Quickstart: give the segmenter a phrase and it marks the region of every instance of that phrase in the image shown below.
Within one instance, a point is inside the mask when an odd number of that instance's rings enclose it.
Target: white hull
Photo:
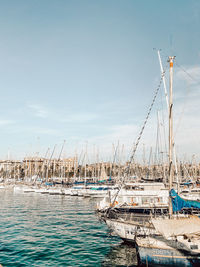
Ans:
[[[64,195],[71,195],[71,188],[63,188]]]
[[[116,220],[110,219],[106,219],[106,223],[108,226],[114,233],[115,234],[121,238],[126,241],[133,242],[134,244],[136,235],[148,235],[156,232],[155,231],[155,230],[151,228],[149,228],[149,226],[148,222],[146,228],[144,225],[140,224],[137,222],[129,222]]]
[[[196,251],[191,249],[192,245],[194,247],[199,245],[199,241],[194,244],[182,238],[181,242],[178,240],[167,240],[160,237],[155,238],[153,237],[136,237],[136,246],[139,264],[146,266],[148,262],[148,266],[176,266],[184,267],[200,266],[200,250]]]
[[[20,193],[24,192],[24,186],[23,185],[19,186],[21,185],[16,185],[13,187],[13,191],[17,193],[18,192],[22,192]]]
[[[23,187],[23,192],[26,193],[35,192],[35,188],[31,187]]]
[[[64,193],[63,189],[61,188],[49,188],[48,193],[51,195],[63,195]]]
[[[47,188],[36,188],[35,191],[36,193],[47,194],[49,193],[49,189]]]

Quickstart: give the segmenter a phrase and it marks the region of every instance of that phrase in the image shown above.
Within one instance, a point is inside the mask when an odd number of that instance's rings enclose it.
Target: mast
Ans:
[[[163,79],[164,91],[167,105],[168,109],[169,107],[169,103],[167,91],[166,82],[165,77],[163,74],[162,81]],[[164,71],[161,58],[160,54],[160,50],[157,51],[160,65],[161,72],[161,76],[164,72]]]
[[[60,155],[59,153],[58,162],[60,160],[63,150],[66,140],[64,140],[61,148]]]
[[[51,163],[52,158],[55,151],[57,145],[54,145],[54,147],[51,155],[48,161],[47,162],[46,178],[46,183],[48,180],[48,176],[49,166]]]
[[[86,146],[85,150],[86,148],[85,153],[85,164],[84,177],[84,183],[86,187],[87,181],[87,162],[86,161],[88,157],[87,154],[87,147],[88,143],[86,140]]]
[[[177,188],[178,193],[179,191],[179,183],[178,170],[177,163],[176,152],[174,138],[173,136],[173,154],[174,160],[175,172],[176,178]],[[163,80],[164,90],[165,94],[166,102],[168,110],[169,113],[169,101],[167,92],[166,83],[165,77],[164,74],[162,78]],[[161,70],[161,74],[165,73],[164,72],[161,58],[160,54],[160,50],[157,51],[160,65]],[[173,56],[173,58],[172,61],[174,58]],[[172,63],[173,65],[173,62]]]
[[[173,146],[173,114],[172,110],[173,106],[173,65],[174,55],[172,58],[170,55],[169,60],[170,67],[169,72],[170,75],[169,80],[169,191],[172,189],[173,175],[172,165],[173,159],[172,160]],[[169,216],[171,216],[173,211],[172,210],[172,203],[170,197],[169,200]]]

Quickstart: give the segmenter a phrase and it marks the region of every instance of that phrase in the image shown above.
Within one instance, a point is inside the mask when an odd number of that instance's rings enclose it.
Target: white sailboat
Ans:
[[[130,183],[125,183],[121,190],[118,193],[117,197],[115,197],[116,195],[116,191],[112,191],[111,190],[110,195],[108,195],[96,205],[99,212],[104,212],[110,208],[112,202],[112,207],[117,207],[115,208],[124,207],[125,209],[125,205],[127,208],[134,207],[155,207],[164,207],[168,206],[168,195],[169,195],[168,191],[163,183],[132,183],[128,182]]]
[[[187,217],[189,218],[176,216],[171,218],[162,218],[152,219],[152,223],[155,229],[154,232],[148,233],[146,236],[142,235],[138,235],[136,238],[136,246],[139,264],[144,265],[148,264],[148,266],[200,266],[200,220],[197,216]]]
[[[194,216],[180,215],[174,215],[172,205],[172,199],[170,199],[173,195],[169,196],[169,217],[164,218],[160,217],[151,220],[152,225],[154,226],[155,232],[147,235],[146,236],[136,235],[136,247],[138,256],[138,260],[140,265],[157,266],[200,266],[200,221],[199,217]],[[172,109],[172,87],[173,67],[173,63],[174,57],[169,57],[170,69],[170,88],[169,111],[169,190],[173,189],[172,188],[173,177],[172,168],[172,160],[173,138]]]

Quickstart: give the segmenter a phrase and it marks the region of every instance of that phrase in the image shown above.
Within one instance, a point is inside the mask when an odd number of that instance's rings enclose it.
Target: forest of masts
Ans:
[[[56,180],[71,183],[75,181],[82,181],[86,179],[94,181],[105,180],[111,177],[114,182],[120,182],[120,180],[123,176],[126,168],[129,163],[128,162],[124,163],[102,162],[79,164],[77,157],[62,159],[50,159],[52,160],[41,158],[26,158],[22,161],[6,160],[0,161],[0,177],[2,181],[11,183],[18,181],[34,181],[38,178],[44,181],[49,181]],[[128,178],[129,181],[155,180],[159,181],[168,182],[168,164],[150,164],[132,163],[130,166]],[[185,182],[190,180],[194,182],[200,180],[200,163],[192,162],[189,163],[185,162],[180,162],[175,166],[173,166],[174,177],[174,181]]]

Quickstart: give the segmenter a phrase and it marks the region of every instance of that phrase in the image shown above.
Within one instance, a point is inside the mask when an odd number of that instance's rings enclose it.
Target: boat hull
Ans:
[[[140,224],[138,223],[134,223],[133,221],[128,223],[127,221],[121,221],[106,219],[106,223],[110,230],[112,230],[114,234],[115,234],[120,237],[123,241],[135,244],[135,241],[136,235],[142,235],[146,234],[147,235],[154,233],[155,233],[155,230],[148,227],[138,225]]]
[[[196,267],[200,266],[200,255],[188,255],[179,250],[171,249],[150,248],[146,247],[138,246],[137,242],[136,244],[136,248],[139,266],[147,266],[151,267],[158,266],[179,267]]]

